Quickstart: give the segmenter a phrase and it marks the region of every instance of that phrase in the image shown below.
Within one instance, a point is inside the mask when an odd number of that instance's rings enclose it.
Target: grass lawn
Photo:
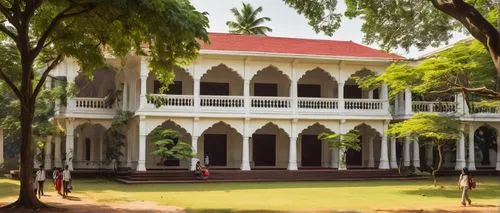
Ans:
[[[440,179],[441,188],[433,188],[431,180],[393,181],[342,181],[320,182],[289,182],[267,183],[211,183],[189,184],[157,184],[127,185],[101,179],[91,180],[78,180],[74,181],[75,192],[72,194],[82,199],[92,199],[99,203],[114,203],[140,201],[146,201],[155,202],[161,205],[169,205],[183,207],[195,212],[229,212],[240,211],[259,212],[321,210],[357,210],[366,211],[406,209],[445,210],[451,207],[455,208],[459,206],[460,193],[457,188],[455,178]],[[474,205],[487,207],[500,206],[500,177],[478,177],[478,188],[473,191],[471,196]],[[0,202],[14,201],[18,188],[18,182],[13,180],[0,179]],[[50,184],[47,184],[46,191],[50,190]]]

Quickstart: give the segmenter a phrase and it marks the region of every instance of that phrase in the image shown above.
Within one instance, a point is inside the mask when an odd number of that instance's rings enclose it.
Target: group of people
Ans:
[[[52,182],[55,187],[56,191],[65,199],[71,191],[72,188],[71,183],[71,174],[67,165],[66,165],[64,169],[58,168],[53,168],[52,178]],[[34,190],[36,196],[37,194],[39,198],[44,195],[44,184],[47,176],[43,164],[39,169],[39,170],[35,172],[34,177]]]

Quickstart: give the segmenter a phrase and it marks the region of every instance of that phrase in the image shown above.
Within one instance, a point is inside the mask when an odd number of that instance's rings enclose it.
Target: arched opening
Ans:
[[[200,152],[198,156],[203,156],[203,160],[199,160],[204,163],[202,164],[208,165],[212,168],[239,168],[241,164],[242,156],[242,144],[243,138],[241,134],[235,129],[226,123],[221,121],[213,125],[209,128],[204,131],[199,139],[198,148],[199,152]],[[206,162],[206,156],[208,156],[208,162]]]
[[[181,141],[186,143],[191,144],[191,135],[182,127],[176,123],[170,120],[168,120],[163,123],[155,128],[152,132],[148,134],[147,141],[146,153],[150,153],[146,155],[146,165],[147,169],[158,169],[181,168],[188,168],[190,164],[189,163],[189,159],[182,159],[184,160],[176,159],[167,159],[151,154],[156,148],[155,141],[152,140],[151,133],[155,131],[158,128],[164,128],[174,130],[180,133],[180,137],[175,139],[175,144]]]
[[[75,78],[75,84],[78,89],[78,94],[77,92],[76,97],[93,97],[102,98],[112,93],[116,90],[117,86],[115,80],[116,74],[114,70],[110,68],[103,68],[105,69],[100,69],[93,71],[92,79],[88,79],[90,78],[81,73]]]
[[[347,99],[377,99],[381,98],[379,92],[381,91],[377,88],[371,90],[367,89],[363,89],[359,87],[354,78],[359,77],[364,77],[372,75],[376,75],[374,72],[367,69],[361,69],[350,76],[345,83],[344,88],[344,98]]]
[[[215,96],[243,96],[243,79],[237,72],[223,64],[212,67],[207,73],[202,76],[200,80],[200,95]]]
[[[297,82],[297,97],[306,97],[337,98],[338,94],[338,84],[335,78],[331,76],[328,72],[320,68],[316,68],[306,72]]]
[[[488,125],[483,125],[477,129],[474,134],[475,155],[474,157],[476,168],[485,167],[495,167],[497,159],[497,148],[498,144],[497,137],[498,133],[496,129]]]
[[[315,123],[302,131],[299,135],[297,143],[299,148],[301,149],[297,149],[299,158],[298,160],[302,168],[303,167],[327,167],[331,152],[328,152],[329,148],[327,143],[323,143],[318,137],[321,133],[334,133],[324,126],[318,123]]]
[[[77,169],[94,168],[99,168],[103,166],[103,162],[106,157],[105,153],[106,145],[103,140],[104,133],[106,129],[103,125],[99,124],[84,123],[76,127],[74,131],[74,139],[75,143],[73,151],[73,167]]]
[[[149,73],[147,81],[147,93],[158,94],[181,95],[194,95],[193,88],[194,81],[191,75],[182,68],[176,67],[173,74],[174,74],[172,82],[168,86],[168,90],[162,92],[163,83],[157,78],[155,73],[151,72]]]
[[[348,150],[346,158],[348,168],[373,168],[377,167],[379,162],[380,156],[380,152],[381,136],[379,132],[367,124],[363,123],[353,128],[359,132],[359,138],[361,145],[361,151],[352,150]]]
[[[257,72],[253,77],[250,82],[250,95],[253,96],[281,97],[290,97],[290,85],[291,83],[290,78],[281,71],[275,66],[269,66]]]
[[[257,130],[252,134],[251,143],[251,151],[252,167],[259,168],[273,167],[282,168],[286,168],[288,163],[288,159],[289,137],[287,133],[282,129],[273,123],[268,123]]]

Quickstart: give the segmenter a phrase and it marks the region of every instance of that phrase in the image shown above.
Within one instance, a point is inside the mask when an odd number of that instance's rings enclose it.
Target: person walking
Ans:
[[[210,165],[209,153],[207,152],[205,155],[204,160],[204,164],[206,168],[207,166],[207,169]]]
[[[459,190],[462,190],[461,204],[464,206],[466,206],[466,201],[468,201],[468,204],[471,205],[471,200],[469,196],[469,193],[471,189],[470,182],[470,178],[472,178],[467,168],[463,168],[460,175],[458,183],[458,186]]]
[[[37,172],[36,175],[36,180],[38,183],[38,195],[39,197],[44,195],[44,183],[46,179],[46,175],[43,164]]]
[[[37,196],[38,186],[39,185],[37,180],[36,177],[36,173],[37,172],[33,171],[33,187],[35,196]]]
[[[70,189],[71,179],[71,173],[70,173],[68,165],[66,165],[64,170],[62,174],[63,188],[63,198],[66,198]]]
[[[55,188],[59,195],[63,195],[61,191],[63,183],[63,178],[62,171],[63,173],[62,169],[58,168],[60,169],[56,170],[55,183]]]

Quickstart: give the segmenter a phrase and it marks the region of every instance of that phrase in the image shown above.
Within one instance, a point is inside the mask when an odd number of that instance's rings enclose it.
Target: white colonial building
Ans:
[[[468,138],[462,137],[457,143],[456,155],[450,148],[446,160],[450,167],[462,168],[467,165],[472,169],[476,167],[496,167],[500,171],[500,158],[497,144],[500,139],[500,112],[496,109],[474,109],[475,114],[468,114],[460,97],[453,98],[450,102],[413,101],[411,92],[402,93],[391,103],[388,99],[387,85],[371,90],[360,89],[353,80],[352,76],[362,76],[371,73],[380,74],[394,61],[402,58],[347,41],[315,40],[212,33],[210,37],[211,45],[203,45],[199,56],[191,65],[176,69],[174,82],[166,94],[160,94],[161,83],[148,70],[147,58],[130,54],[123,69],[112,69],[96,70],[92,82],[79,74],[77,65],[69,58],[52,73],[54,77],[76,84],[79,88],[78,94],[57,107],[55,120],[65,127],[65,137],[49,137],[45,152],[46,169],[52,166],[61,167],[65,162],[73,169],[103,169],[111,167],[103,163],[105,156],[102,136],[118,109],[132,111],[134,115],[123,131],[127,137],[127,144],[123,149],[123,166],[139,171],[155,169],[192,169],[196,161],[204,162],[204,156],[209,155],[211,168],[248,170],[257,169],[345,168],[339,162],[340,152],[317,140],[317,135],[323,132],[345,133],[353,129],[359,130],[362,143],[362,151],[349,151],[347,155],[347,168],[377,168],[384,169],[397,168],[398,158],[406,165],[432,162],[433,154],[432,147],[411,143],[409,138],[403,143],[396,143],[395,138],[386,134],[389,123],[395,120],[407,119],[413,112],[432,111],[447,113],[458,113],[467,124],[464,128],[469,130]],[[154,147],[148,136],[156,127],[162,126],[181,131],[183,140],[191,144],[198,157],[190,160],[163,160],[150,154]],[[108,105],[106,97],[111,91],[121,91],[122,96],[119,104]],[[109,58],[109,63],[118,67],[119,59]],[[465,145],[466,140],[473,142]]]

